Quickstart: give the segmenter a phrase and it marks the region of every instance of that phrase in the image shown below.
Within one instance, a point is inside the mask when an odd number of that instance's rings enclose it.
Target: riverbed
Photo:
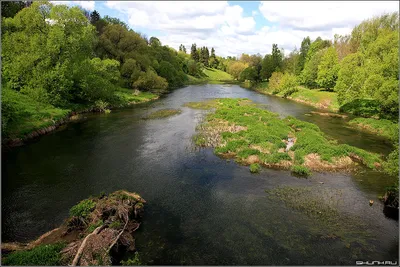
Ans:
[[[393,179],[378,172],[363,170],[356,173],[315,173],[308,179],[295,178],[289,171],[264,169],[258,174],[250,174],[248,167],[214,156],[212,149],[201,149],[195,146],[192,139],[198,125],[207,112],[184,107],[183,103],[217,98],[249,98],[264,108],[284,116],[291,116],[317,124],[328,136],[344,143],[387,156],[393,148],[388,140],[350,127],[346,124],[346,119],[322,116],[310,113],[319,109],[277,97],[264,95],[233,85],[197,85],[178,89],[155,101],[126,109],[114,110],[109,114],[86,114],[84,119],[69,124],[24,146],[2,152],[2,241],[29,241],[58,226],[68,215],[69,208],[81,200],[91,195],[123,189],[137,192],[147,201],[144,222],[136,235],[136,244],[143,264],[163,265],[167,264],[206,265],[337,265],[341,264],[354,265],[356,260],[398,260],[398,222],[385,216],[378,196],[383,194],[385,186],[391,185]],[[283,186],[312,188],[316,192],[341,192],[331,198],[339,212],[355,218],[363,227],[356,229],[338,226],[332,230],[301,211],[294,209],[279,199],[271,199],[265,191]],[[142,119],[154,111],[166,108],[178,108],[182,110],[180,114],[160,119],[148,120]],[[374,200],[374,205],[369,206],[369,200]]]

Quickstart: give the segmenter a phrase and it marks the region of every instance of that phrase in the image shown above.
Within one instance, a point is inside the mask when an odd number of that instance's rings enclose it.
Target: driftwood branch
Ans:
[[[102,225],[102,226],[97,227],[92,233],[86,236],[78,250],[76,255],[75,256],[71,266],[77,266],[82,255],[83,251],[86,246],[87,241],[90,236],[98,234],[100,231],[106,227],[106,225]]]
[[[108,251],[109,252],[119,239],[122,234],[126,228],[127,224],[128,224],[129,220],[126,220],[126,222],[123,229],[121,231],[116,238],[112,243],[109,248]]]

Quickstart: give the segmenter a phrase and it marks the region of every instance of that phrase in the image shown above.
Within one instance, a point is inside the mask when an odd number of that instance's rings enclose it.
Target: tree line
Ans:
[[[129,28],[127,24],[118,19],[107,16],[102,17],[97,11],[89,12],[81,8],[64,5],[54,5],[48,1],[36,2],[3,2],[1,3],[2,13],[2,94],[3,102],[2,109],[3,121],[12,120],[16,116],[20,116],[17,103],[7,97],[10,91],[22,94],[39,103],[50,104],[57,108],[72,109],[78,105],[89,105],[101,101],[112,104],[122,100],[114,93],[120,88],[124,88],[161,93],[185,84],[188,78],[186,74],[200,75],[201,70],[187,54],[161,44],[160,40],[154,36],[150,38]]]
[[[308,36],[302,40],[299,50],[295,49],[285,56],[283,49],[279,48],[277,44],[273,44],[271,53],[263,57],[259,54],[255,55],[242,54],[240,58],[227,58],[222,60],[227,72],[240,81],[248,80],[254,84],[263,81],[268,81],[270,87],[274,93],[283,92],[287,96],[295,92],[300,85],[310,89],[323,89],[337,92],[339,104],[347,111],[359,113],[359,115],[376,115],[389,118],[397,118],[399,110],[398,94],[399,82],[398,56],[399,50],[399,16],[398,11],[366,20],[355,27],[349,35],[335,35],[333,40],[324,40],[319,37],[312,41]]]

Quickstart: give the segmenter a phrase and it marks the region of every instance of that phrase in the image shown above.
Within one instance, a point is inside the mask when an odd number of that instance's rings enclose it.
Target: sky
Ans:
[[[399,1],[292,1],[152,1],[52,1],[69,5],[78,5],[90,11],[97,10],[102,17],[106,15],[118,18],[128,24],[134,31],[142,33],[150,37],[155,35],[163,44],[177,49],[181,43],[190,51],[191,44],[196,43],[197,47],[205,46],[215,48],[217,56],[237,56],[243,53],[264,55],[271,52],[273,43],[277,44],[287,54],[295,48],[299,48],[304,37],[308,36],[313,40],[319,36],[324,39],[333,39],[335,34],[347,34],[351,33],[352,28],[364,20],[388,12],[399,11]]]

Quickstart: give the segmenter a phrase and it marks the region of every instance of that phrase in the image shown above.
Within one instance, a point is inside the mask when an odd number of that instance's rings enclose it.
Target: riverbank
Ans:
[[[225,157],[235,158],[239,162],[246,165],[259,164],[268,167],[274,167],[288,169],[297,174],[307,176],[312,171],[332,171],[341,170],[346,171],[354,169],[358,164],[362,164],[371,169],[381,169],[382,160],[378,155],[349,145],[339,144],[334,140],[328,140],[323,132],[315,125],[307,122],[301,121],[289,116],[281,120],[277,114],[257,107],[250,101],[245,99],[217,99],[212,102],[208,101],[205,106],[206,109],[214,108],[216,112],[208,114],[206,119],[198,128],[199,133],[195,137],[196,145],[207,147],[213,147],[216,154]],[[188,107],[202,108],[200,103],[188,103]],[[250,169],[257,169],[254,165]]]
[[[2,92],[2,104],[13,108],[14,118],[10,119],[2,116],[3,131],[2,134],[2,144],[7,147],[12,147],[19,146],[32,139],[56,130],[59,127],[71,121],[79,119],[77,115],[86,113],[97,112],[108,112],[113,109],[125,107],[158,99],[159,95],[147,92],[143,92],[120,88],[115,91],[115,102],[111,104],[101,101],[99,101],[92,105],[71,105],[68,109],[57,108],[49,104],[43,104],[27,96],[13,90],[4,89]]]
[[[326,91],[322,89],[308,89],[301,86],[298,86],[296,91],[289,96],[285,98],[282,92],[275,94],[272,93],[271,89],[268,88],[268,82],[262,82],[255,85],[251,85],[250,83],[242,83],[242,87],[253,90],[263,94],[279,96],[280,97],[289,99],[294,101],[312,106],[321,109],[323,109],[334,112],[339,112],[339,104],[337,98],[337,94],[334,92]]]
[[[134,232],[140,227],[146,201],[137,194],[121,190],[107,195],[103,193],[97,197],[91,197],[80,202],[70,209],[70,215],[61,226],[44,234],[36,240],[25,244],[19,243],[2,243],[2,265],[52,265],[69,265],[76,266],[101,265],[125,264],[129,265],[138,264],[135,242]],[[136,257],[129,259],[129,255]],[[128,257],[127,261],[122,260]]]

